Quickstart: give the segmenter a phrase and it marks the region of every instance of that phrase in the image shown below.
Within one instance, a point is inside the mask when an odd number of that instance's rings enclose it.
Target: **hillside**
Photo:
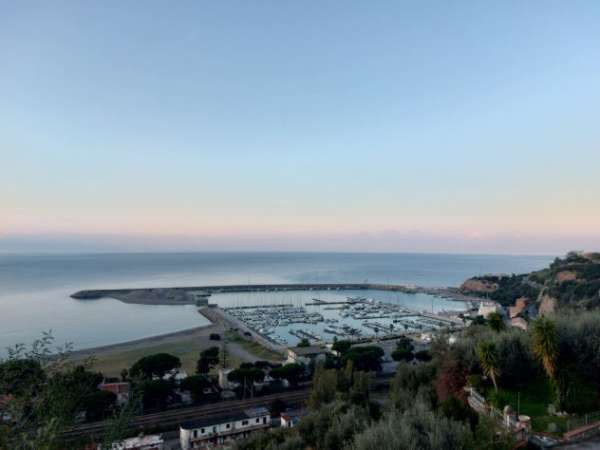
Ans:
[[[461,287],[461,291],[466,294],[475,294],[487,297],[498,302],[504,306],[509,306],[514,304],[516,300],[523,297],[538,303],[541,312],[551,311],[558,307],[569,307],[587,309],[600,307],[600,253],[571,252],[563,258],[556,258],[548,268],[526,274],[514,275],[490,275],[475,277],[465,281]]]

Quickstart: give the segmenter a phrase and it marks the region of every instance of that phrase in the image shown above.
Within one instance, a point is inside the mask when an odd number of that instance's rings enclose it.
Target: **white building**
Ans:
[[[498,303],[491,301],[483,301],[479,304],[478,315],[482,316],[486,318],[492,313],[500,313],[502,312],[502,308]]]
[[[218,370],[218,383],[220,388],[225,390],[229,390],[234,389],[239,386],[239,383],[233,382],[228,380],[228,375],[235,369],[231,368],[226,369],[220,368]]]
[[[325,361],[326,355],[331,352],[327,348],[316,346],[308,346],[306,347],[292,347],[288,348],[288,354],[287,363],[297,363],[308,364],[312,361],[314,362],[321,361]]]
[[[270,413],[267,408],[260,407],[243,411],[209,417],[197,420],[185,422],[180,425],[180,443],[183,450],[205,447],[209,445],[221,445],[227,442],[240,438],[244,438],[254,431],[268,429],[271,425],[271,418]]]
[[[126,439],[117,443],[113,443],[110,450],[164,450],[164,440],[161,435],[140,435],[142,436]]]

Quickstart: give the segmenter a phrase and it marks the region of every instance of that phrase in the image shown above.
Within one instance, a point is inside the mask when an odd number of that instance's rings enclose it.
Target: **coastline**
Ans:
[[[97,356],[108,353],[120,351],[124,352],[134,350],[140,347],[147,347],[151,345],[163,344],[175,342],[185,338],[198,337],[218,331],[218,326],[213,323],[207,325],[166,333],[145,337],[137,339],[99,346],[80,349],[71,352],[71,356],[77,360],[92,356]]]
[[[197,311],[209,320],[210,324],[178,331],[112,344],[72,351],[70,358],[74,363],[82,363],[91,358],[91,366],[105,375],[118,377],[122,369],[127,369],[141,357],[154,353],[169,353],[180,358],[183,369],[190,373],[195,373],[197,360],[200,352],[214,346],[221,347],[226,344],[230,363],[237,365],[243,362],[254,362],[260,360],[268,360],[276,363],[281,361],[282,356],[268,348],[253,344],[252,340],[244,339],[241,335],[230,332],[230,325],[224,317],[218,314],[210,314],[207,308],[202,308]],[[220,340],[210,339],[213,333],[219,334]]]

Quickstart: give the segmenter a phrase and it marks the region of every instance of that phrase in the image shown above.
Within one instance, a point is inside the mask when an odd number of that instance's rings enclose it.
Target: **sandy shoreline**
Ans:
[[[192,338],[196,337],[201,338],[207,337],[211,333],[221,331],[218,325],[212,323],[207,325],[178,331],[174,332],[161,334],[138,339],[111,344],[72,351],[71,355],[76,359],[81,359],[90,356],[98,356],[105,353],[122,352],[134,350],[152,345],[176,342],[184,338]]]

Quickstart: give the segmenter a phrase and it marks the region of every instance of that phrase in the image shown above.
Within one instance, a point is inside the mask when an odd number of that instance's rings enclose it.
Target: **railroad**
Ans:
[[[143,415],[134,417],[128,425],[129,431],[145,431],[158,427],[165,428],[178,426],[181,422],[224,413],[237,412],[251,407],[269,405],[272,401],[279,399],[289,404],[295,404],[303,402],[308,398],[309,392],[308,387],[303,389],[290,392],[268,395],[245,400],[225,401],[214,404],[179,409]],[[71,441],[87,437],[94,438],[101,437],[109,425],[109,420],[79,425],[71,428],[62,433],[64,441]]]

